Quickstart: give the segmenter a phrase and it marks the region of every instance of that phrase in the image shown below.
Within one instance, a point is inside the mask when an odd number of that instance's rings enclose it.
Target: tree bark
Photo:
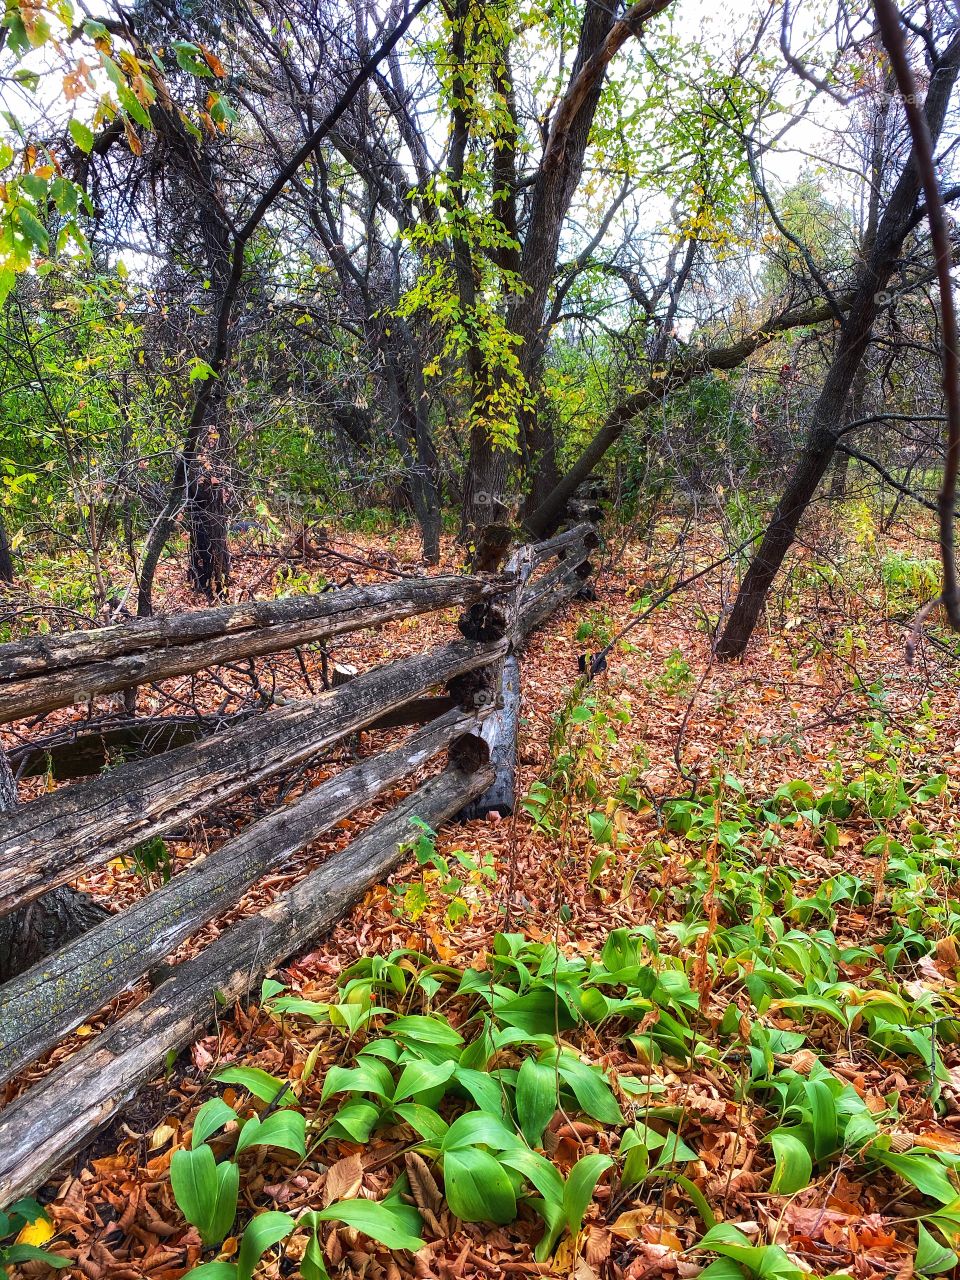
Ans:
[[[4,521],[0,515],[0,582],[13,583],[15,579],[15,574],[12,555]]]
[[[229,514],[224,496],[225,488],[222,476],[204,474],[192,485],[188,509],[190,536],[189,567],[188,577],[191,586],[205,595],[211,601],[223,599],[231,582],[231,563],[228,540]],[[219,471],[223,469],[223,449],[208,463]]]

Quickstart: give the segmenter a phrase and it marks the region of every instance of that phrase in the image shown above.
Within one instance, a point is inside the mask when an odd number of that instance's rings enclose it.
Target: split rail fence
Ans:
[[[316,758],[360,730],[405,724],[417,726],[399,745],[355,764],[249,825],[211,853],[0,987],[0,1084],[21,1072],[132,985],[151,974],[197,930],[235,904],[248,889],[334,826],[446,750],[446,767],[262,910],[227,927],[205,949],[174,966],[141,1002],[0,1111],[0,1205],[7,1204],[48,1178],[212,1020],[218,1007],[244,996],[263,974],[309,945],[402,858],[415,816],[435,828],[447,819],[512,809],[518,697],[517,653],[527,635],[585,586],[597,533],[585,522],[544,542],[519,549],[499,574],[424,577],[300,598],[208,609],[0,646],[0,724],[152,682],[318,642],[403,618],[458,606],[461,638],[363,673],[317,697],[250,716],[218,733],[124,764],[0,814],[0,917],[22,910],[45,895],[240,793]]]

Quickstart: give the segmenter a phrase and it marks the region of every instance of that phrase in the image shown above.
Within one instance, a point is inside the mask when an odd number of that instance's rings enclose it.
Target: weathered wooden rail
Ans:
[[[434,826],[454,815],[512,806],[518,679],[516,653],[528,633],[583,587],[597,533],[586,523],[515,554],[500,575],[412,579],[307,598],[221,608],[0,646],[0,721],[10,721],[222,663],[322,641],[365,627],[437,610],[459,607],[462,638],[371,670],[314,698],[251,715],[223,730],[68,786],[0,815],[0,916],[23,909],[80,875],[220,804],[255,783],[277,779],[373,724],[419,724],[400,744],[349,767],[248,826],[133,905],[95,925],[0,988],[0,1083],[19,1073],[132,985],[150,974],[157,984],[146,998],[0,1113],[0,1206],[35,1187],[117,1112],[128,1098],[210,1022],[218,1001],[239,999],[271,968],[307,946],[402,857],[416,816]],[[229,909],[263,876],[280,868],[332,827],[447,750],[446,767],[261,911],[226,928],[204,950],[169,970],[161,963],[199,929]]]
[[[157,681],[231,661],[261,656],[433,610],[465,605],[498,593],[506,585],[497,579],[446,576],[405,580],[307,597],[222,607],[163,617],[132,620],[122,626],[36,638],[0,647],[0,724],[152,681]]]

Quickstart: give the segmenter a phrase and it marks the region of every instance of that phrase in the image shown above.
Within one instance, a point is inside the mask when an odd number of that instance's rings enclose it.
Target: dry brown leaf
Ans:
[[[594,1224],[587,1229],[583,1243],[584,1260],[592,1267],[598,1267],[609,1257],[612,1247],[611,1231],[606,1227]]]
[[[816,1054],[809,1049],[804,1048],[799,1050],[790,1056],[788,1062],[789,1067],[800,1075],[808,1075],[812,1070],[819,1060]]]
[[[443,1195],[428,1165],[420,1155],[414,1152],[406,1152],[404,1159],[411,1191],[415,1202],[420,1210],[428,1227],[438,1236],[446,1235],[440,1220],[443,1203]]]
[[[610,1232],[623,1239],[630,1240],[640,1239],[643,1227],[648,1223],[655,1206],[643,1205],[637,1208],[629,1210],[621,1214],[609,1227]]]
[[[336,1201],[354,1198],[362,1187],[363,1169],[360,1153],[354,1153],[336,1162],[328,1169],[323,1188],[323,1202],[325,1207]]]

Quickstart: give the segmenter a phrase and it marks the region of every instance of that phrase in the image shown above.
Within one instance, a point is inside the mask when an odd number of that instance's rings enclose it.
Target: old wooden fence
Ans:
[[[252,784],[278,777],[360,730],[399,724],[417,725],[399,746],[355,764],[260,819],[129,907],[96,925],[0,988],[0,1083],[16,1075],[137,981],[151,973],[199,928],[235,904],[252,885],[348,816],[446,750],[446,767],[261,911],[224,929],[211,945],[174,967],[144,999],[0,1112],[0,1206],[43,1182],[209,1022],[218,1004],[244,996],[273,967],[310,944],[400,859],[415,816],[434,827],[457,814],[509,809],[512,805],[517,693],[516,653],[528,633],[584,586],[597,533],[586,523],[515,553],[501,574],[417,578],[294,599],[221,607],[0,646],[0,724],[144,684],[317,642],[392,620],[459,606],[461,638],[364,673],[316,697],[250,716],[218,733],[147,756],[0,814],[0,916],[23,909],[52,890],[209,810]]]

